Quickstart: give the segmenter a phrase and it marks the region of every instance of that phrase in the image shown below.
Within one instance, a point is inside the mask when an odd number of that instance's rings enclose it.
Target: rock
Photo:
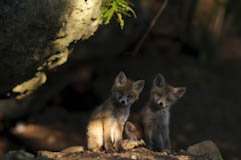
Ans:
[[[33,160],[52,160],[47,157],[43,156],[41,156],[43,157],[37,157]]]
[[[17,93],[21,94],[15,98],[20,99],[21,99],[25,97],[25,96],[30,94],[39,87],[46,82],[47,78],[45,73],[43,72],[37,72],[33,78],[18,85],[14,87],[12,91],[16,93]]]
[[[147,160],[145,159],[154,160],[161,160],[159,159],[166,160],[207,160],[203,157],[197,157],[189,155],[175,155],[177,156],[171,155],[163,155],[159,152],[154,152],[142,147],[139,147],[134,149],[123,152],[107,153],[103,151],[104,152],[93,152],[87,151],[71,153],[55,152],[42,151],[38,152],[38,156],[43,157],[47,157],[53,160],[96,160],[94,159],[103,160],[117,160],[115,159],[124,160]]]
[[[131,155],[131,157],[130,158],[134,160],[138,159],[139,158],[135,155]]]
[[[57,152],[43,151],[39,151],[38,153],[38,157],[46,157],[50,159],[54,159],[61,158],[64,154],[65,153]]]
[[[117,160],[115,159],[122,160],[171,160],[206,160],[208,159],[204,156],[185,155],[181,154],[173,155],[164,155],[160,152],[154,152],[149,150],[149,149],[142,147],[135,148],[131,150],[128,150],[123,152],[107,153],[103,151],[102,152],[98,152],[84,151],[86,150],[81,151],[83,147],[81,146],[73,146],[75,147],[71,147],[59,152],[41,151],[39,151],[37,157],[34,157],[33,155],[23,151],[12,151],[8,153],[4,156],[0,158],[0,160],[53,160],[96,160],[94,159],[103,160]]]
[[[62,150],[61,152],[68,153],[82,152],[84,151],[84,150],[83,146],[73,146]]]
[[[5,155],[1,157],[0,156],[0,160],[34,160],[34,155],[30,153],[20,150],[21,151],[11,151],[9,152]]]
[[[43,0],[39,1],[33,0],[20,0],[16,1],[0,1],[0,26],[1,24],[0,33],[0,80],[0,96],[10,91],[16,86],[28,80],[33,78],[36,73],[54,68],[66,62],[71,51],[69,49],[69,45],[74,43],[79,40],[84,40],[92,36],[97,29],[101,21],[98,17],[100,12],[100,6],[102,2],[101,0],[57,0],[59,1],[51,0]]]
[[[129,140],[125,139],[124,141],[123,139],[122,146],[124,150],[129,150],[134,148],[138,146],[144,146],[145,144],[145,143],[142,139],[140,140],[134,141],[136,140]]]
[[[213,160],[223,160],[222,156],[219,150],[215,144],[210,140],[207,140],[200,143],[196,144],[195,144],[189,147],[188,146],[187,152],[193,155],[194,155],[198,156],[207,154],[208,157]]]

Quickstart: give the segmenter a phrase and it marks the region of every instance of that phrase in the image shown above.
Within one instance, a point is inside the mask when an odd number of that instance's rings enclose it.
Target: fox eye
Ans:
[[[119,91],[119,95],[121,98],[124,94],[122,91]]]
[[[118,91],[117,93],[116,91],[116,95],[119,97],[123,97],[124,93],[122,91]]]
[[[133,98],[133,95],[128,95],[128,99],[129,99]]]
[[[160,94],[159,93],[158,97],[161,98],[164,96]]]

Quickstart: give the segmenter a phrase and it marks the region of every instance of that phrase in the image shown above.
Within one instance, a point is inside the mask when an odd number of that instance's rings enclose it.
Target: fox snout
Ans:
[[[166,107],[166,103],[163,101],[159,100],[158,103],[160,105],[164,107]]]
[[[156,103],[164,108],[167,106],[167,102],[166,102],[165,98],[160,98],[160,97],[155,95],[154,98],[155,103]]]
[[[129,101],[127,97],[125,96],[120,96],[119,98],[119,102],[122,104],[127,105]]]

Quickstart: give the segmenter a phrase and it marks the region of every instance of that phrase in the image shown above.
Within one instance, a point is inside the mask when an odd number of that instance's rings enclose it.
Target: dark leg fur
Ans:
[[[156,133],[153,137],[152,141],[153,139],[153,142],[154,150],[159,152],[163,151],[164,147],[164,142],[163,137],[160,133]]]
[[[144,128],[145,140],[146,144],[149,149],[152,150],[153,146],[152,139],[152,132],[151,127],[146,127]]]
[[[164,126],[162,132],[164,143],[164,149],[166,149],[170,150],[171,148],[170,140],[169,135],[169,130],[168,126]]]

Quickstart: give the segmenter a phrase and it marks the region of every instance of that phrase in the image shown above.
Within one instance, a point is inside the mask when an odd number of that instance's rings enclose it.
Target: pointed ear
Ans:
[[[138,92],[140,93],[143,89],[144,87],[145,81],[143,80],[139,80],[135,82],[134,83],[134,87],[137,91]]]
[[[155,87],[159,87],[160,88],[165,85],[165,79],[163,75],[159,73],[159,74],[156,75],[153,81],[153,86]]]
[[[181,98],[184,94],[186,92],[186,88],[184,87],[179,87],[174,89],[174,93],[173,93],[176,98]]]
[[[134,124],[129,121],[127,121],[125,125],[125,132],[128,133],[133,133],[131,132],[135,131],[136,128]]]
[[[127,81],[127,78],[124,72],[120,72],[117,76],[115,80],[115,85],[120,86],[124,85]]]

